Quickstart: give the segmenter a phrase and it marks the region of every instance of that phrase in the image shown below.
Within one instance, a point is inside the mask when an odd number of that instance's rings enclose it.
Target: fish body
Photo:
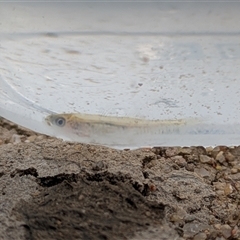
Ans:
[[[195,124],[200,121],[194,118],[190,119],[162,120],[149,120],[125,117],[116,117],[99,115],[76,113],[70,113],[68,114],[53,114],[46,117],[46,121],[48,125],[54,128],[55,136],[68,140],[84,143],[88,143],[108,146],[116,148],[134,148],[146,146],[162,145],[164,137],[164,135],[173,134],[179,134],[185,132],[189,126]]]

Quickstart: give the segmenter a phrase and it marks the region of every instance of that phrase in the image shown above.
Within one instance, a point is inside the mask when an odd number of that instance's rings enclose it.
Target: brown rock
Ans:
[[[235,226],[232,230],[232,237],[235,239],[239,239],[240,235],[240,233],[239,229],[237,225],[235,225]]]
[[[224,191],[225,195],[228,195],[232,193],[233,192],[233,188],[231,184],[229,183],[227,183],[224,188]]]
[[[211,164],[213,161],[214,160],[210,157],[206,155],[200,155],[200,160],[202,163],[206,163]]]
[[[220,230],[222,234],[226,239],[230,237],[232,233],[232,228],[227,224],[223,224],[225,225],[222,225]]]
[[[235,156],[240,156],[240,146],[236,146],[238,147],[230,148],[229,151]]]
[[[213,149],[213,147],[209,146],[211,147],[206,147],[206,150],[207,154],[211,154],[211,153]]]
[[[231,171],[232,174],[234,174],[238,173],[238,169],[236,168],[232,168]]]
[[[195,147],[190,147],[191,151],[191,153],[193,153],[199,155],[206,155],[207,153],[206,149],[202,146],[199,146]]]
[[[226,152],[225,155],[226,160],[230,162],[234,161],[235,160],[235,156],[230,152]]]
[[[30,141],[28,142],[32,142],[36,140],[35,139],[37,138],[37,135],[32,135],[30,136],[26,139]]]
[[[223,151],[220,151],[216,156],[215,158],[218,162],[223,163],[226,161]]]
[[[187,163],[185,159],[181,156],[174,156],[170,158],[173,160],[172,161],[178,165],[178,166],[182,167],[186,166]]]
[[[167,157],[172,157],[178,155],[181,148],[179,147],[171,147],[167,148],[165,153]]]
[[[22,136],[17,134],[13,134],[10,140],[11,143],[16,144],[21,142],[21,138]]]
[[[200,233],[198,233],[198,234],[194,236],[193,240],[203,240],[207,239],[207,237],[206,233],[202,232]]]
[[[217,154],[221,151],[225,152],[228,148],[229,147],[223,146],[217,146],[214,148],[213,149],[211,153],[212,157],[215,158],[216,158]]]
[[[188,147],[184,147],[179,150],[179,154],[184,155],[190,155],[192,153],[192,149]]]
[[[202,167],[198,169],[195,169],[194,172],[195,172],[200,176],[203,178],[207,178],[211,176],[211,173],[204,168]]]

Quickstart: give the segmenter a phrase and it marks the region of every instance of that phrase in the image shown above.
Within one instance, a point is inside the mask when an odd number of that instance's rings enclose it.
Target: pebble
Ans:
[[[220,230],[221,228],[221,224],[217,223],[218,224],[214,224],[214,227],[216,230]]]
[[[35,140],[37,137],[37,135],[32,135],[30,136],[26,139],[30,142],[36,141]]]
[[[170,218],[170,221],[175,222],[180,222],[184,219],[182,217],[177,214],[173,214]]]
[[[215,168],[216,170],[221,171],[222,170],[222,166],[218,164],[215,166]]]
[[[216,237],[215,240],[227,240],[223,237]]]
[[[179,150],[179,154],[186,155],[190,155],[192,152],[191,148],[185,147],[184,147]]]
[[[224,195],[224,191],[222,190],[217,190],[216,193],[218,196]]]
[[[231,179],[235,181],[237,182],[235,184],[239,183],[240,181],[239,182],[240,176],[240,170],[239,172],[232,175],[231,174]]]
[[[224,151],[220,151],[216,156],[215,158],[218,162],[223,163],[227,160],[225,158],[223,152]]]
[[[167,157],[172,157],[178,155],[180,150],[180,147],[169,147],[171,148],[167,148],[165,153]]]
[[[191,164],[187,164],[185,168],[186,168],[186,170],[193,172],[194,172],[195,167],[194,164],[190,163]]]
[[[195,147],[191,147],[189,148],[193,151],[190,153],[193,153],[199,155],[207,155],[207,152],[205,147],[201,146],[197,146]]]
[[[202,232],[200,233],[198,233],[198,234],[194,236],[193,240],[203,240],[207,239],[207,237],[206,233]]]
[[[236,225],[232,230],[232,237],[236,239],[239,239],[240,235],[240,232],[238,226]]]
[[[232,168],[231,171],[232,174],[234,174],[238,173],[238,169],[236,168]]]
[[[202,167],[198,169],[195,169],[194,172],[195,172],[200,176],[203,178],[209,178],[211,175],[211,173],[204,168]]]
[[[223,237],[225,237],[227,240],[232,234],[232,228],[227,224],[225,224],[221,226],[220,232],[222,233]]]
[[[214,158],[216,158],[217,154],[221,151],[219,146],[217,146],[213,148],[211,152],[211,156]]]
[[[209,146],[211,147],[206,147],[206,150],[207,154],[211,154],[211,153],[213,149],[213,147]]]
[[[211,152],[211,156],[214,158],[216,158],[217,154],[221,151],[225,152],[228,148],[229,147],[223,146],[216,146],[216,148],[215,146]]]
[[[148,218],[149,217],[151,216],[151,212],[147,211],[146,210],[145,214]]]
[[[11,143],[16,144],[21,142],[21,138],[22,136],[17,134],[13,134],[10,140]]]
[[[230,183],[226,183],[225,187],[224,188],[224,194],[227,195],[231,194],[233,192],[233,188],[231,184]]]
[[[201,232],[202,232],[210,228],[209,225],[197,222],[198,221],[192,221],[194,222],[186,223],[183,228],[184,233],[183,237],[186,238],[193,238],[193,237]]]
[[[173,222],[180,222],[178,223],[182,222],[185,217],[186,217],[187,213],[188,212],[184,211],[186,210],[180,207],[178,207],[175,212],[176,213],[174,213],[171,215],[170,220]]]
[[[75,173],[75,174],[79,172],[80,170],[79,171],[79,166],[77,164],[73,163],[66,165],[64,169],[64,172],[67,173],[72,174],[70,173]]]
[[[44,135],[40,135],[36,137],[36,140],[42,140],[46,138],[46,136]]]
[[[182,167],[186,166],[187,163],[185,159],[181,156],[174,156],[170,158],[173,160],[172,161],[178,165],[178,166]]]
[[[213,159],[210,157],[206,155],[200,155],[200,162],[204,163],[208,163],[208,164],[213,162]]]
[[[234,161],[235,160],[235,156],[231,153],[230,152],[226,152],[225,155],[226,160],[230,162]]]
[[[216,190],[223,190],[225,186],[225,183],[219,182],[214,182],[213,185]]]
[[[234,147],[229,150],[234,156],[240,156],[240,146],[236,146],[238,147]]]

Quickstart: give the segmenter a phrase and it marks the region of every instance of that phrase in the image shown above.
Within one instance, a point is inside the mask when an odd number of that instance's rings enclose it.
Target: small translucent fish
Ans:
[[[68,140],[84,143],[98,144],[118,148],[134,148],[146,146],[152,146],[162,144],[163,139],[163,135],[174,134],[179,134],[186,131],[189,125],[194,125],[200,121],[194,118],[190,119],[162,120],[147,120],[135,118],[105,116],[101,115],[74,113],[70,113],[68,114],[53,114],[46,117],[46,121],[48,125],[55,129],[55,136]]]

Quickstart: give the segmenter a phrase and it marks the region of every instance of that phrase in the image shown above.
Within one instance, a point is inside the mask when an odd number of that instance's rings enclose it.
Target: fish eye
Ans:
[[[60,127],[63,127],[64,126],[66,122],[65,118],[61,117],[59,117],[55,119],[55,124]]]

